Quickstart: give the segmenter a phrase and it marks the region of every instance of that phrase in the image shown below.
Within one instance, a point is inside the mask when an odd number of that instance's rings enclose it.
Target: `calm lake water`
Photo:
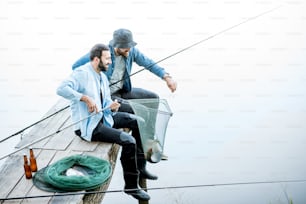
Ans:
[[[189,46],[204,39],[208,40],[160,63],[178,82],[178,90],[173,94],[169,92],[164,82],[146,71],[133,76],[134,87],[143,87],[159,93],[160,97],[167,99],[174,114],[169,123],[165,145],[165,152],[170,160],[148,165],[148,169],[159,176],[158,181],[148,181],[148,188],[163,187],[203,186],[195,188],[170,188],[159,190],[149,190],[151,204],[231,203],[268,204],[289,203],[290,199],[295,204],[304,204],[306,200],[305,192],[306,182],[277,182],[275,181],[306,180],[306,156],[305,152],[306,140],[306,39],[306,4],[302,1],[286,1],[281,4],[277,1],[209,1],[205,0],[193,1],[109,1],[103,0],[89,1],[24,1],[1,1],[0,5],[0,93],[2,97],[0,104],[0,138],[4,138],[40,119],[59,98],[55,93],[56,86],[71,72],[71,66],[74,61],[87,52],[97,42],[109,43],[113,30],[125,26],[133,31],[137,47],[153,59],[160,60]],[[105,196],[103,203],[110,204],[134,204],[138,201],[123,193],[110,193]],[[122,169],[118,160],[109,190],[121,190],[123,186]],[[277,10],[243,24],[222,34],[214,36],[221,31],[280,5]],[[0,154],[4,155],[12,152],[19,136],[0,145]],[[237,185],[239,183],[253,183],[255,182],[276,182],[277,183]],[[134,71],[139,69],[136,65]]]

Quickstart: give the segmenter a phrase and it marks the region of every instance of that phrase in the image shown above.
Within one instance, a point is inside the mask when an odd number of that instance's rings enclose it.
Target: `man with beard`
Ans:
[[[125,183],[124,189],[127,194],[131,195],[137,199],[146,201],[151,198],[147,193],[138,187],[139,171],[137,163],[136,149],[141,149],[141,141],[137,122],[135,118],[132,114],[121,112],[117,112],[120,106],[118,102],[111,99],[108,79],[103,72],[108,70],[108,67],[111,63],[111,58],[108,46],[101,44],[97,44],[90,50],[90,61],[77,69],[65,80],[61,83],[57,90],[57,94],[71,101],[72,122],[78,124],[74,127],[76,134],[86,141],[98,141],[118,144],[122,146],[122,150],[120,158],[123,170]],[[128,128],[132,131],[131,135],[116,128]]]
[[[134,62],[138,65],[143,67],[165,81],[167,86],[170,90],[172,92],[176,91],[177,85],[176,81],[166,72],[164,68],[160,66],[135,47],[137,44],[133,39],[133,35],[131,31],[121,27],[113,32],[113,39],[109,42],[112,64],[110,64],[109,68],[105,73],[110,83],[110,87],[112,99],[122,101],[121,99],[157,99],[160,97],[156,93],[142,88],[132,87],[131,79],[130,77],[132,69],[132,65]],[[72,67],[73,70],[86,63],[90,60],[88,53],[75,62]],[[118,111],[132,113],[134,111],[128,103],[122,103]],[[144,167],[140,169],[146,169],[146,161],[143,154],[138,153],[138,165]],[[142,174],[147,179],[156,180],[158,177],[145,170]],[[152,131],[150,134],[152,140],[154,140],[154,124],[148,129]],[[158,109],[158,102],[149,104],[151,109]],[[151,121],[155,121],[157,116],[152,114]],[[163,154],[161,159],[167,160],[167,156]]]
[[[143,67],[165,81],[169,89],[173,92],[177,89],[177,83],[172,78],[169,73],[166,72],[165,69],[160,66],[151,59],[146,56],[139,50],[135,47],[137,44],[133,39],[133,35],[131,31],[127,29],[122,28],[114,31],[113,35],[113,39],[109,42],[109,46],[111,55],[112,64],[109,65],[109,69],[105,73],[110,82],[111,95],[113,96],[120,97],[126,99],[158,98],[157,94],[147,90],[140,88],[132,87],[131,80],[129,76],[131,74],[133,62],[134,62],[138,65]],[[72,66],[73,70],[89,61],[89,53],[88,53],[75,62]],[[119,110],[121,110],[124,108],[124,112],[132,112],[131,107],[123,107],[123,103]]]

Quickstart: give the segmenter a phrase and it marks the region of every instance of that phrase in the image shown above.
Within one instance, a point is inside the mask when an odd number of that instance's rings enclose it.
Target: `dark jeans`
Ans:
[[[158,99],[160,97],[155,93],[144,89],[138,88],[131,88],[133,89],[129,92],[125,92],[120,90],[112,94],[112,98],[113,100],[118,99],[119,103],[121,99],[147,99],[154,98]],[[150,122],[146,124],[148,126],[147,131],[151,140],[154,140],[155,130],[155,124],[157,115],[157,111],[153,113],[151,110],[149,118],[150,117],[149,122],[150,120]],[[131,113],[135,114],[132,108],[127,101],[123,101],[120,106],[119,111],[124,112]],[[146,103],[146,106],[153,109],[157,110],[160,103],[156,102],[152,102],[154,103]]]
[[[138,88],[132,88],[132,90],[130,92],[118,91],[112,94],[112,100],[119,99],[120,102],[120,99],[142,99],[155,98],[159,98],[159,96],[153,92],[144,89]],[[128,103],[124,102],[122,102],[120,107],[119,110],[120,112],[124,112],[133,113],[133,111],[131,107]],[[153,108],[158,108],[153,105],[152,109]]]
[[[98,141],[105,142],[114,143],[118,144],[122,146],[121,156],[120,158],[124,172],[134,173],[138,173],[137,168],[137,154],[136,156],[137,151],[141,151],[141,149],[143,153],[142,146],[139,131],[136,119],[132,118],[129,113],[118,112],[113,116],[114,122],[113,128],[105,126],[103,124],[101,121],[94,130],[92,136],[92,141]],[[116,128],[128,128],[132,131],[132,135],[120,130]]]

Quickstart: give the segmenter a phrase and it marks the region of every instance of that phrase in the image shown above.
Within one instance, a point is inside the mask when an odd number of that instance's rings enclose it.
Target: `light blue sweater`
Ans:
[[[61,83],[57,90],[57,94],[71,101],[71,108],[72,122],[74,123],[78,122],[74,128],[75,130],[80,129],[82,134],[81,136],[87,141],[91,141],[93,131],[103,116],[103,124],[112,128],[113,124],[112,112],[109,108],[104,111],[90,117],[91,114],[88,110],[87,104],[79,99],[84,95],[91,97],[96,104],[99,110],[103,108],[109,107],[112,102],[109,87],[109,83],[107,77],[101,71],[100,74],[96,73],[90,62],[89,62],[75,69],[71,75]],[[100,99],[100,90],[102,91],[103,97],[103,107]],[[81,120],[87,117],[87,119]]]

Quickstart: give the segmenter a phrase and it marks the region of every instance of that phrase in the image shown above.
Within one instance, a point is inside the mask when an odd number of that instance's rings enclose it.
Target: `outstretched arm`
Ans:
[[[157,76],[161,78],[166,81],[168,88],[173,92],[175,91],[177,87],[177,83],[172,78],[165,70],[165,69],[161,67],[151,59],[147,57],[136,48],[133,48],[134,59],[137,64],[144,67],[148,70],[155,74]]]

